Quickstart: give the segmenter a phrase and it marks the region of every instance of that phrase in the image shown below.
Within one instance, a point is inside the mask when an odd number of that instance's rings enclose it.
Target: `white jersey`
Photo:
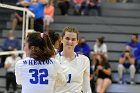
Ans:
[[[97,53],[104,53],[106,57],[108,56],[107,53],[108,49],[107,51],[107,45],[104,43],[99,47],[96,42],[93,48],[94,52]]]
[[[56,55],[56,59],[59,60],[60,63],[63,69],[64,72],[65,70],[65,74],[68,78],[67,84],[64,86],[58,87],[56,88],[56,92],[54,93],[91,93],[90,82],[90,64],[89,59],[85,56],[80,54],[76,54],[75,60],[74,58],[72,61],[68,61],[62,54],[62,53],[63,52],[59,53]]]
[[[52,58],[49,60],[41,61],[37,61],[32,58],[28,57],[24,59],[17,62],[15,67],[15,71],[16,79],[17,84],[21,84],[22,86],[22,93],[54,93],[54,91],[55,87],[59,85],[63,85],[67,83],[66,82],[65,76],[62,71],[62,69],[59,63],[60,62],[58,62],[53,58]],[[60,84],[57,83],[59,82]]]
[[[15,65],[17,61],[21,59],[18,55],[15,59],[11,56],[8,56],[5,61],[5,65],[10,64],[12,65],[7,69],[7,72],[15,72]]]

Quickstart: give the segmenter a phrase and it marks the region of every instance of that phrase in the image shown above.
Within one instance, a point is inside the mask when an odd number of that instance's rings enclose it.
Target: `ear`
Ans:
[[[63,39],[64,38],[60,37],[61,43],[63,43]]]
[[[78,39],[76,45],[78,45],[79,41]]]
[[[32,46],[30,48],[31,51],[35,50],[35,48],[36,47]]]

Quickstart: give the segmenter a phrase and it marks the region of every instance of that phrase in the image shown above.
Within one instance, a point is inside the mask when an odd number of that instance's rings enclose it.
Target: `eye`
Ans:
[[[70,40],[70,38],[68,37],[64,38],[67,40]]]
[[[72,41],[76,41],[76,38],[72,38]]]
[[[26,43],[24,43],[23,46],[24,48],[26,45]]]

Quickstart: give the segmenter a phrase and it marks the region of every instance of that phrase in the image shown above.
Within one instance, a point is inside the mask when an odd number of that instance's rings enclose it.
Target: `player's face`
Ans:
[[[56,49],[59,49],[61,44],[61,39],[60,39],[56,41],[54,46],[55,46]]]
[[[137,42],[137,37],[134,35],[132,35],[132,40],[131,38],[132,42]]]
[[[74,50],[75,46],[78,44],[77,33],[71,32],[66,32],[62,39],[63,47],[64,49],[73,50]]]
[[[26,42],[24,44],[24,50],[26,54],[26,56],[29,56],[30,54],[29,44]]]
[[[98,39],[96,39],[96,42],[99,47],[100,43]]]

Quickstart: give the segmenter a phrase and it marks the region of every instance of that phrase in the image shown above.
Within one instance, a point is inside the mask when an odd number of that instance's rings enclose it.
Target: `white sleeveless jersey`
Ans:
[[[66,76],[67,78],[68,76],[67,83],[65,86],[57,87],[55,93],[91,93],[90,82],[90,63],[89,59],[85,56],[80,54],[76,54],[75,52],[76,56],[75,59],[71,61],[69,61],[62,55],[62,51],[60,54],[59,52],[56,56],[56,59],[59,60],[60,63]]]
[[[58,86],[66,84],[65,74],[64,76],[61,66],[60,68],[60,63],[59,63],[53,58],[52,58],[49,60],[41,61],[37,61],[32,58],[28,57],[24,59],[17,62],[15,67],[15,71],[16,79],[17,84],[21,84],[22,86],[22,93],[54,93],[54,90],[56,86]],[[58,81],[59,81],[60,84],[58,84],[57,80]]]

